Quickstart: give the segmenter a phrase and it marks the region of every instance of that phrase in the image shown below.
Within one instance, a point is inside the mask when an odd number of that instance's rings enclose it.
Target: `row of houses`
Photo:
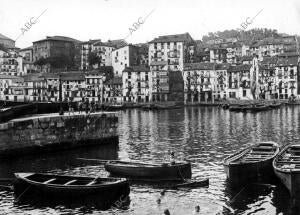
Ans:
[[[160,36],[145,44],[128,44],[123,40],[110,40],[104,43],[100,39],[81,42],[71,38],[56,36],[34,42],[32,47],[20,50],[10,48],[6,50],[0,50],[1,79],[4,85],[0,92],[2,99],[9,100],[50,101],[79,100],[85,97],[98,102],[142,102],[165,101],[182,101],[189,103],[233,98],[238,99],[253,99],[257,98],[272,99],[285,99],[299,94],[299,57],[296,37],[286,36],[277,39],[269,38],[248,45],[237,42],[213,44],[208,47],[204,47],[192,38],[189,33]],[[29,87],[40,86],[40,90],[34,89],[21,92],[21,86]],[[104,68],[110,68],[111,74],[100,72]],[[53,63],[53,58],[59,58],[59,63]],[[62,89],[58,89],[57,83],[61,83]],[[91,54],[95,59],[91,64]],[[19,93],[16,98],[13,93]],[[50,60],[45,64],[44,59]],[[72,63],[65,65],[66,61]],[[64,68],[58,67],[64,64]],[[33,78],[35,85],[31,83]],[[11,77],[11,81],[6,80]]]
[[[0,100],[21,101],[45,101],[49,102],[68,101],[68,100],[77,101],[87,98],[91,101],[102,103],[131,103],[165,101],[179,101],[187,103],[210,102],[218,101],[226,99],[239,99],[248,100],[260,98],[261,99],[287,99],[294,96],[299,97],[300,93],[300,87],[299,66],[298,59],[292,58],[277,58],[274,66],[267,66],[260,63],[257,57],[254,57],[250,64],[232,65],[225,63],[221,64],[213,63],[183,63],[183,71],[160,70],[160,72],[153,71],[149,68],[144,66],[137,66],[127,67],[122,71],[122,76],[118,76],[108,79],[104,74],[97,71],[76,71],[57,73],[44,73],[30,74],[23,76],[0,75]]]

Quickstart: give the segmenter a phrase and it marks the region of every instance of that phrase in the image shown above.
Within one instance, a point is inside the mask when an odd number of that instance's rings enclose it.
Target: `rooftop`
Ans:
[[[46,39],[44,39],[33,42],[34,43],[42,42],[47,41],[59,41],[70,42],[77,43],[81,43],[81,41],[68,37],[62,36],[47,36]]]
[[[150,43],[156,43],[173,42],[189,42],[193,41],[193,39],[190,35],[189,33],[186,33],[182,34],[170,35],[160,36],[149,42]]]
[[[4,40],[2,39],[7,40],[15,41],[11,39],[4,35],[0,33],[0,41],[1,39]]]
[[[122,77],[117,77],[119,76],[115,77],[106,81],[105,84],[109,84],[112,85],[110,84],[115,85],[122,85],[123,84]]]
[[[198,63],[188,63],[184,64],[184,70],[215,70],[216,64],[217,63],[209,63],[202,62]]]
[[[138,66],[133,66],[127,67],[122,71],[125,72],[150,72],[150,69],[144,66],[140,65]]]
[[[229,71],[233,72],[246,71],[250,70],[251,66],[252,65],[244,64],[240,64],[242,65],[231,66],[229,69]]]
[[[298,65],[298,57],[290,57],[288,58],[279,58],[277,62],[276,66],[294,66]]]

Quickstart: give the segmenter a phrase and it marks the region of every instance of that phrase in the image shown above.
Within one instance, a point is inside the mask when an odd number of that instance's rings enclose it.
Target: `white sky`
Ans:
[[[104,42],[108,39],[123,39],[130,33],[129,28],[141,17],[145,18],[154,8],[153,12],[141,26],[126,39],[129,43],[147,42],[160,35],[164,35],[189,32],[194,39],[201,39],[203,35],[210,31],[219,31],[239,28],[241,24],[248,17],[253,18],[260,10],[264,9],[255,19],[248,29],[257,27],[277,29],[280,33],[300,34],[300,0],[294,0],[195,0],[0,0],[0,32],[14,40],[22,33],[21,29],[32,17],[36,18],[44,11],[46,11],[29,30],[19,37],[16,42],[16,46],[22,48],[32,45],[32,42],[50,36],[58,35],[63,36],[68,36],[82,41],[101,38]]]

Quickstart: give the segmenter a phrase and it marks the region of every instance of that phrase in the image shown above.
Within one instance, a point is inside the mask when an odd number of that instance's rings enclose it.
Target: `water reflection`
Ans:
[[[100,213],[107,214],[163,214],[164,210],[168,208],[172,214],[195,214],[195,206],[200,205],[200,214],[294,214],[298,212],[296,203],[291,200],[285,189],[280,183],[271,182],[272,186],[252,184],[244,188],[233,189],[227,183],[222,164],[222,160],[229,154],[248,145],[248,143],[263,140],[269,140],[277,142],[281,145],[289,143],[299,143],[299,129],[300,107],[284,107],[274,110],[254,114],[250,113],[235,113],[215,107],[192,107],[174,110],[148,111],[135,109],[120,112],[119,128],[120,140],[119,147],[65,151],[60,153],[43,155],[32,158],[24,158],[11,162],[0,164],[0,177],[11,177],[14,171],[32,171],[65,173],[94,176],[101,175],[107,175],[102,165],[96,162],[80,161],[76,157],[82,157],[106,159],[114,159],[118,158],[147,161],[161,161],[167,158],[169,151],[174,151],[178,160],[189,159],[192,163],[193,178],[210,177],[210,187],[191,189],[167,190],[165,194],[161,195],[162,189],[154,186],[132,184],[130,197],[131,201],[128,210],[123,210],[112,208]],[[9,191],[0,191],[0,215],[3,210],[13,213],[31,212],[66,213],[82,214],[86,211],[95,213],[96,209],[60,207],[61,206],[46,208],[30,205],[12,205],[13,197]],[[161,203],[157,204],[157,199],[161,199]]]

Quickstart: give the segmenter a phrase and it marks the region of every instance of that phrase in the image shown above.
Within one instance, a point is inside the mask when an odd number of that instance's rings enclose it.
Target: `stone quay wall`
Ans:
[[[68,113],[64,115],[52,114],[33,116],[25,118],[15,119],[8,122],[0,124],[0,158],[4,157],[17,155],[44,150],[48,151],[52,151],[90,145],[101,144],[118,141],[117,127],[118,123],[118,118],[117,113],[111,112],[97,112],[99,113],[83,114],[76,113],[68,115]]]

